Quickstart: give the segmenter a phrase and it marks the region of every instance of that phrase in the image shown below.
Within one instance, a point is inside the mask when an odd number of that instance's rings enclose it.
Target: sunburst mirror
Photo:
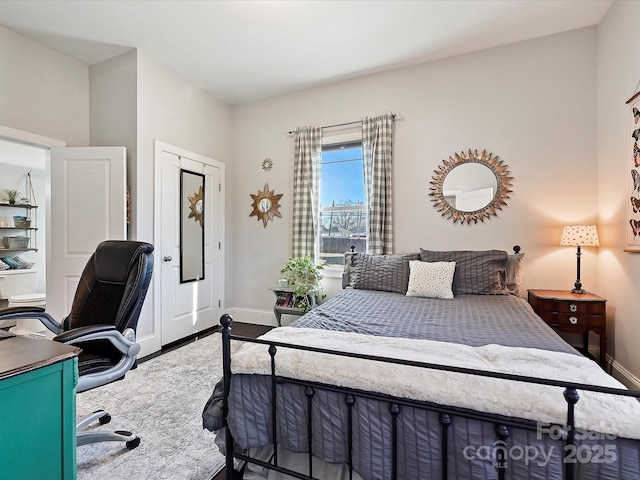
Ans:
[[[253,209],[249,216],[257,216],[257,220],[262,220],[264,229],[267,226],[267,222],[277,216],[281,218],[281,214],[279,212],[280,205],[278,203],[283,194],[274,194],[274,190],[270,191],[267,183],[265,183],[264,190],[257,193],[256,195],[250,194],[253,201],[252,205]]]
[[[437,168],[431,182],[430,195],[435,207],[443,217],[450,219],[455,223],[467,224],[476,223],[497,215],[497,211],[507,205],[506,201],[512,192],[511,188],[512,180],[508,168],[499,157],[483,150],[482,152],[468,150],[467,152],[456,153]]]
[[[201,228],[203,225],[203,213],[204,207],[203,200],[203,188],[204,187],[200,186],[198,192],[192,196],[188,197],[190,204],[190,212],[187,218],[194,218],[195,221],[200,223]]]

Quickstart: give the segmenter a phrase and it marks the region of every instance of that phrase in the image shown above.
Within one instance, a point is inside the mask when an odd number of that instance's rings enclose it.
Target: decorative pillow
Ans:
[[[13,256],[13,260],[19,264],[21,269],[28,269],[32,268],[34,264],[33,262],[29,262],[22,259],[18,256]]]
[[[0,261],[0,271],[6,270],[10,269],[9,265],[8,265],[1,260]]]
[[[521,272],[525,253],[514,254],[508,255],[505,272],[504,286],[507,293],[517,296],[520,296],[521,279]]]
[[[420,259],[424,262],[455,262],[456,264],[453,286],[453,295],[468,294],[505,294],[505,288],[503,284],[508,256],[507,252],[498,250],[478,251],[430,251],[420,248]]]
[[[409,277],[409,260],[419,260],[419,254],[417,253],[394,255],[375,255],[355,252],[350,254],[350,260],[347,266],[349,273],[349,283],[353,288],[394,292],[405,294],[407,290]]]
[[[9,269],[19,269],[23,268],[22,266],[11,257],[2,257],[0,260],[6,264],[11,268]]]
[[[453,299],[452,285],[456,266],[456,262],[432,262],[410,261],[410,274],[406,296],[413,296],[434,298]]]

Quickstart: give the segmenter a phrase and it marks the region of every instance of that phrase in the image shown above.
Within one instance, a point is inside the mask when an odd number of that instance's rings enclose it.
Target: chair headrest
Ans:
[[[94,255],[94,261],[96,276],[98,280],[107,282],[120,283],[126,282],[133,263],[138,261],[139,255],[151,253],[154,249],[153,245],[143,242],[108,240],[99,244]]]

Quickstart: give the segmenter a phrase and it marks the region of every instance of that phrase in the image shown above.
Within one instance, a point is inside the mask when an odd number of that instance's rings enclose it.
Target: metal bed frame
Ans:
[[[392,462],[391,480],[398,479],[398,454],[397,419],[404,406],[438,412],[441,426],[442,480],[448,480],[448,429],[454,415],[495,423],[496,444],[504,448],[497,448],[493,467],[497,470],[498,480],[504,480],[509,466],[506,445],[511,426],[536,431],[538,426],[534,421],[423,402],[321,383],[280,376],[276,375],[276,360],[278,348],[282,347],[368,360],[516,381],[531,384],[538,384],[564,388],[563,396],[567,404],[566,425],[552,425],[549,431],[560,432],[565,444],[563,459],[565,480],[576,479],[575,462],[569,459],[576,447],[575,410],[580,398],[578,390],[640,398],[640,391],[619,389],[516,375],[490,372],[472,369],[343,352],[232,335],[231,328],[233,318],[225,313],[219,320],[222,326],[224,403],[223,410],[225,432],[227,480],[234,478],[234,459],[245,461],[304,480],[318,480],[312,476],[313,462],[312,437],[312,415],[311,402],[318,389],[342,393],[348,408],[348,420],[349,478],[353,478],[353,468],[351,459],[352,441],[352,408],[358,398],[368,398],[388,402],[392,428],[391,448]],[[231,344],[232,340],[266,345],[271,359],[271,409],[273,440],[273,459],[271,463],[234,451],[234,439],[227,423],[231,377]],[[286,383],[304,386],[308,404],[306,424],[308,437],[308,474],[303,474],[286,468],[278,464],[276,401],[276,385]]]

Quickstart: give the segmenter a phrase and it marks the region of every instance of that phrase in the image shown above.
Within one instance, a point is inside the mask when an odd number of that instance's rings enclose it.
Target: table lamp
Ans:
[[[596,225],[574,225],[572,226],[564,226],[560,246],[577,246],[577,278],[575,282],[575,286],[570,293],[584,294],[587,292],[582,288],[582,284],[580,278],[580,269],[581,247],[584,246],[599,246],[599,240]]]

